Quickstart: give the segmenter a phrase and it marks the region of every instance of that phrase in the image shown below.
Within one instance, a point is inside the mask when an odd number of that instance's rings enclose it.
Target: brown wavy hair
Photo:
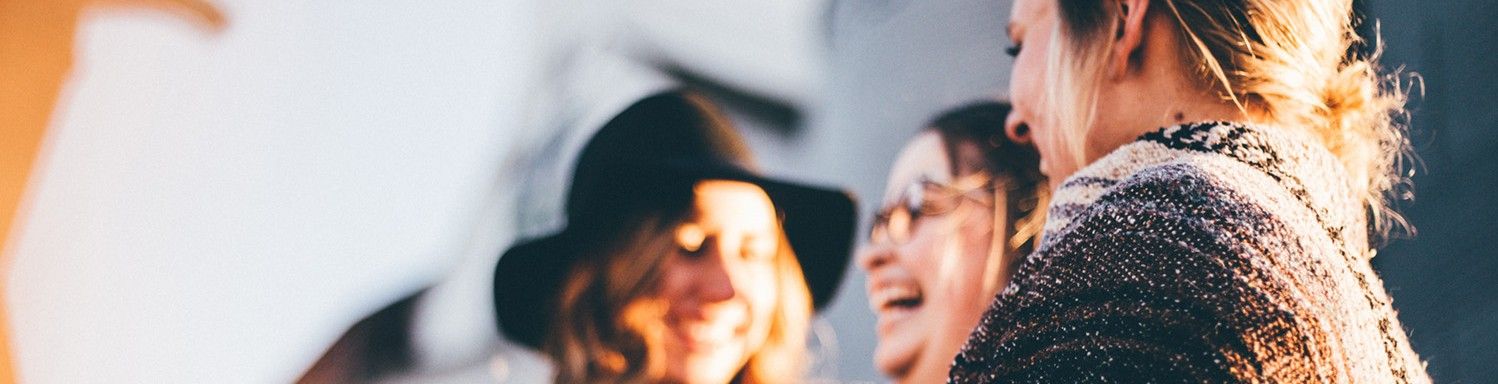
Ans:
[[[925,129],[937,133],[941,138],[951,166],[950,174],[958,177],[973,173],[986,173],[992,177],[990,184],[1005,193],[1004,205],[994,207],[1004,213],[1005,223],[994,223],[994,228],[1007,228],[1006,233],[996,235],[991,255],[1004,257],[991,257],[984,289],[996,293],[1000,287],[991,286],[997,281],[998,263],[1004,261],[1015,263],[1032,250],[1042,233],[1049,196],[1047,178],[1039,171],[1039,155],[1035,147],[1010,141],[1004,133],[1004,123],[1013,106],[1008,101],[985,100],[955,108],[939,115]],[[977,158],[964,158],[959,147],[967,144],[977,150]]]
[[[667,331],[662,323],[666,309],[664,304],[651,299],[658,285],[666,259],[680,250],[673,235],[682,219],[654,212],[639,218],[620,220],[628,224],[613,238],[592,247],[597,257],[587,256],[575,264],[560,290],[555,322],[541,350],[557,364],[556,383],[651,383],[663,381],[666,370],[663,341]],[[733,381],[740,383],[784,383],[797,381],[804,368],[805,344],[812,311],[811,298],[799,264],[785,236],[781,233],[776,260],[777,297],[768,338],[752,355]]]

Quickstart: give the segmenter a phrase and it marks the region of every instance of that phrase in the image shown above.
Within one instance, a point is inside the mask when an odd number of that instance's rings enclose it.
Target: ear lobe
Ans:
[[[1115,78],[1124,76],[1130,71],[1133,64],[1131,58],[1142,48],[1146,25],[1145,21],[1150,0],[1115,0],[1114,4],[1118,7],[1118,23],[1113,46],[1112,74]]]

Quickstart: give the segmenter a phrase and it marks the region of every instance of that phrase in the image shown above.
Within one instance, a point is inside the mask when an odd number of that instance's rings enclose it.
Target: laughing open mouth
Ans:
[[[896,310],[912,310],[920,307],[923,302],[923,294],[918,285],[893,284],[875,289],[869,295],[870,307],[877,312]]]

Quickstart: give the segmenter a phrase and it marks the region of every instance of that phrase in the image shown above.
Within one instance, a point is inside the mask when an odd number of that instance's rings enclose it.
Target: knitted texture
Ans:
[[[1371,266],[1365,214],[1336,158],[1314,141],[1285,132],[1229,123],[1203,123],[1166,128],[1145,135],[1074,174],[1055,191],[1041,246],[1023,260],[1009,286],[997,296],[953,364],[951,383],[1070,382],[1429,383],[1423,364],[1411,348],[1385,290]]]

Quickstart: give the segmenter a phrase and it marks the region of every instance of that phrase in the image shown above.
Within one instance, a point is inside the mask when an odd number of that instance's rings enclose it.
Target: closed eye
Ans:
[[[680,252],[689,258],[695,258],[701,255],[710,240],[709,236],[698,226],[689,224],[678,228],[676,235],[676,242]]]
[[[1017,57],[1021,50],[1022,46],[1023,45],[1017,44],[1004,48],[1005,54],[1011,57]]]
[[[708,239],[700,243],[694,245],[686,244],[680,244],[678,250],[684,256],[689,259],[696,259],[700,258],[706,254],[706,248],[712,245],[709,243],[712,239]]]
[[[772,241],[764,239],[748,239],[741,250],[741,256],[744,260],[755,261],[765,261],[773,259],[775,252],[776,244]]]
[[[1022,48],[1019,36],[1020,31],[1017,24],[1010,23],[1006,25],[1005,31],[1009,39],[1012,43],[1011,45],[1005,48],[1004,53],[1011,57],[1016,57]]]

